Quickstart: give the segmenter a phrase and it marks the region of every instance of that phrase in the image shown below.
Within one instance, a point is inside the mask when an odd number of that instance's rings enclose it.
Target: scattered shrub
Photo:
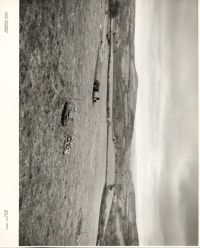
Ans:
[[[109,3],[109,14],[110,18],[114,18],[118,16],[119,15],[120,5],[120,1],[118,0],[110,0]]]

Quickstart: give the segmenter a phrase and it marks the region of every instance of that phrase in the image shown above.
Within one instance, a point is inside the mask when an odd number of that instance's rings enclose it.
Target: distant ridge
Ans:
[[[131,143],[133,136],[136,105],[137,97],[138,79],[135,67],[134,37],[135,27],[135,1],[131,0],[121,1],[119,16],[114,19],[113,32],[113,65],[113,125],[115,140],[115,184],[113,201],[104,235],[99,242],[100,245],[139,245],[138,230],[137,231],[135,204],[135,192],[130,164],[131,152]]]

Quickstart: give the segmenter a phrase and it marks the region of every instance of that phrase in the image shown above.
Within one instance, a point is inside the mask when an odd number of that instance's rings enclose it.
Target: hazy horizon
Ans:
[[[136,188],[136,200],[137,222],[140,245],[198,245],[198,123],[198,31],[198,2],[194,0],[178,0],[174,1],[156,0],[141,0],[136,2],[136,23],[135,40],[136,68],[138,75],[138,90],[135,125],[135,140],[136,158],[132,156],[133,169]],[[135,169],[135,161],[137,169]]]

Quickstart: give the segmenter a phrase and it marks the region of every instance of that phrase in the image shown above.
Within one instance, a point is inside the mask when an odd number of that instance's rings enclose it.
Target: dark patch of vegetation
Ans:
[[[67,102],[65,102],[62,112],[61,117],[61,123],[64,127],[65,126],[67,125],[68,115],[69,107],[69,103]]]
[[[110,18],[115,18],[119,15],[120,7],[121,5],[119,0],[110,0],[109,3],[109,14]]]

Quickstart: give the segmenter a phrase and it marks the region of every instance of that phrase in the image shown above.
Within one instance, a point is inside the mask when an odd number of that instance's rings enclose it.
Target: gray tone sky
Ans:
[[[139,81],[135,128],[135,143],[136,169],[133,163],[134,176],[136,188],[136,204],[138,230],[141,245],[197,245],[198,233],[198,120],[198,66],[197,62],[198,58],[198,27],[197,0],[137,0],[136,5],[136,65]]]

